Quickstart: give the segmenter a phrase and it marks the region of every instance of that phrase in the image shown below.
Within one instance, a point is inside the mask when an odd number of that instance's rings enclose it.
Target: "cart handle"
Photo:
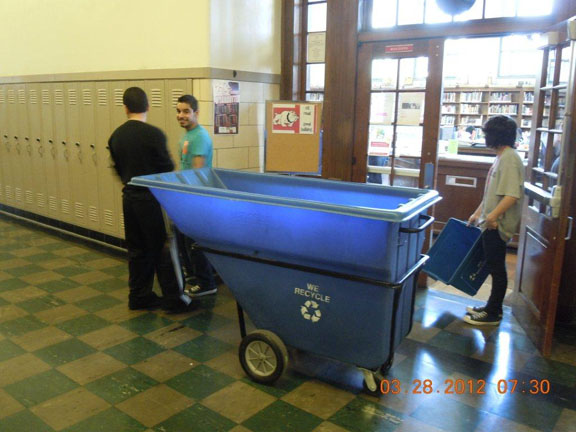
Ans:
[[[401,280],[396,283],[401,286],[402,286],[405,281],[422,268],[422,267],[430,257],[429,256],[425,254],[420,254],[421,257],[419,261],[411,267],[409,271],[403,276]]]
[[[435,218],[431,216],[427,215],[419,215],[420,219],[424,219],[427,221],[419,227],[417,228],[400,228],[399,232],[409,233],[409,234],[422,232],[423,231],[429,227],[435,220]]]

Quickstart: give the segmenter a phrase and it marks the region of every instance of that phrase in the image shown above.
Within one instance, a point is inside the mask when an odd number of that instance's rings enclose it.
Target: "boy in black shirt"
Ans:
[[[157,275],[164,299],[163,307],[170,312],[190,311],[191,299],[180,291],[166,242],[167,237],[163,214],[160,205],[148,189],[128,184],[132,177],[171,171],[175,168],[167,148],[165,135],[161,130],[146,123],[147,113],[149,107],[146,93],[138,87],[131,87],[124,92],[123,99],[128,120],[114,131],[109,140],[109,149],[117,172],[123,184],[123,205],[125,233],[129,264],[129,308],[133,310],[158,308],[161,304],[161,299],[152,291],[155,273]]]

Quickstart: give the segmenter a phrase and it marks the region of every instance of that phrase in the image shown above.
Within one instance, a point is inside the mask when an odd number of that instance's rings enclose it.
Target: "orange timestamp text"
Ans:
[[[415,379],[408,383],[403,383],[397,379],[383,379],[380,383],[380,392],[385,395],[392,394],[486,394],[486,381],[481,379],[447,379],[440,383],[435,383],[430,379]],[[512,394],[516,393],[531,394],[548,394],[552,388],[548,379],[517,380],[519,379],[501,379],[495,382],[497,394]]]

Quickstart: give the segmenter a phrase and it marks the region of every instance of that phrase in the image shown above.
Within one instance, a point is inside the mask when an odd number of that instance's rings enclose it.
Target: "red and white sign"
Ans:
[[[272,133],[308,134],[314,134],[316,131],[316,123],[315,106],[312,104],[296,104],[273,104],[272,109]]]
[[[414,45],[412,44],[400,44],[396,45],[389,45],[385,46],[385,52],[388,53],[406,53],[413,52],[414,50]]]
[[[391,147],[389,142],[379,142],[371,141],[369,146],[368,153],[369,156],[389,156],[390,154],[390,147]]]

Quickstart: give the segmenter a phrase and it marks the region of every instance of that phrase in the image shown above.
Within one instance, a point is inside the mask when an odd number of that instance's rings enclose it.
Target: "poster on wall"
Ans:
[[[239,123],[239,99],[240,95],[239,86],[239,82],[220,80],[213,80],[213,87],[214,109],[214,134],[237,134]]]
[[[422,124],[424,112],[424,104],[425,92],[419,92],[417,93],[404,93],[400,94],[398,106],[398,118],[397,125],[410,125],[417,126]]]
[[[290,104],[282,103],[274,103],[272,106],[272,133],[299,134],[306,134],[311,135],[316,134],[316,105],[312,104],[308,104],[294,103]]]

